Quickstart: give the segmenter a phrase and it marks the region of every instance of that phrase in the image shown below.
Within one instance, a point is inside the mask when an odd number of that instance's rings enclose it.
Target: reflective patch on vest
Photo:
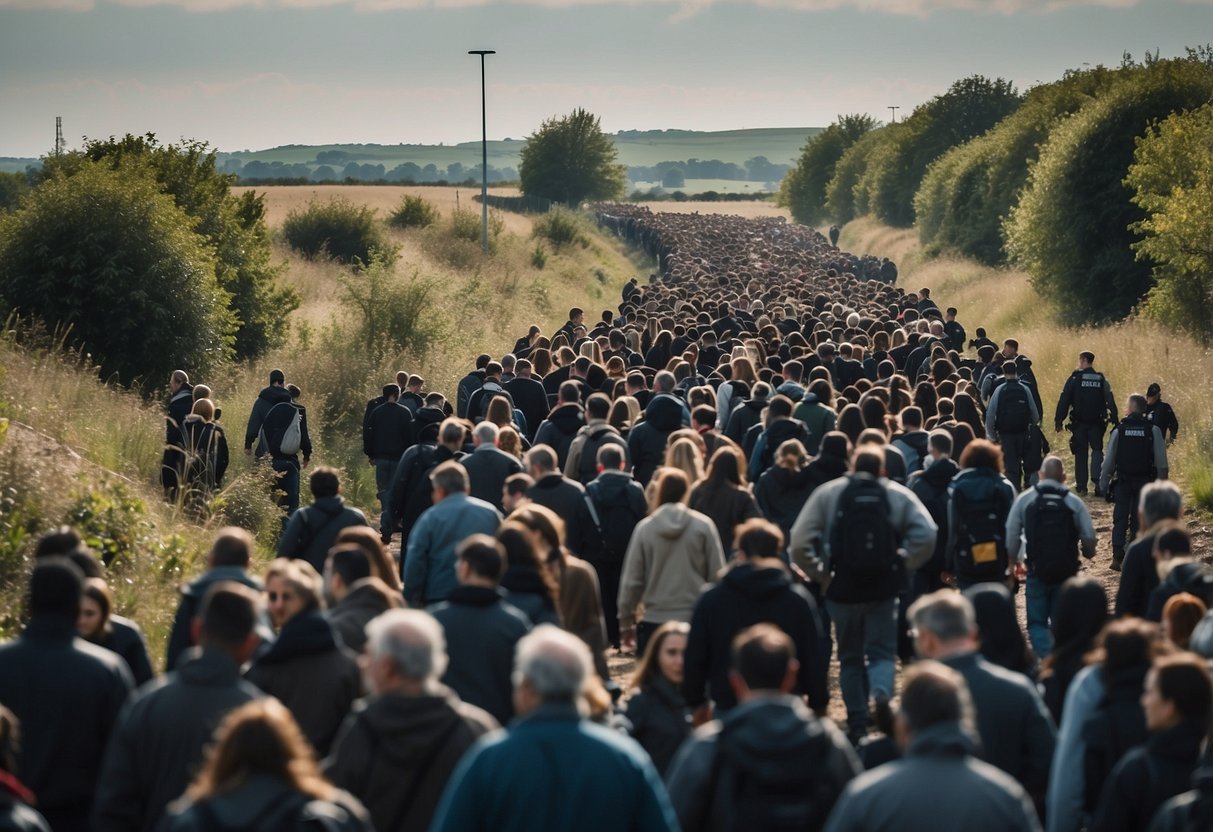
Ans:
[[[1147,435],[1145,430],[1139,429],[1126,429],[1123,434],[1127,437],[1132,437],[1145,438]]]

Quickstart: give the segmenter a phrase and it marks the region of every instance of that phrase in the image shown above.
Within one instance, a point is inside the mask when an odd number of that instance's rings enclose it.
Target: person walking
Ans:
[[[617,603],[624,560],[635,528],[647,514],[647,505],[643,489],[625,468],[626,448],[608,442],[598,449],[598,475],[585,486],[592,533],[584,537],[590,544],[582,556],[597,572],[602,600],[602,609],[606,624],[608,642],[616,648],[621,647]]]
[[[176,370],[171,373],[169,381],[169,400],[166,406],[165,431],[165,442],[161,466],[161,481],[167,501],[175,502],[184,476],[185,466],[183,427],[186,418],[191,412],[193,404],[192,387],[187,373],[183,370]]]
[[[789,551],[792,561],[823,587],[829,617],[834,622],[840,665],[840,686],[846,707],[849,735],[857,740],[865,734],[869,723],[869,694],[879,709],[886,708],[893,693],[898,598],[909,572],[923,566],[933,553],[938,528],[914,493],[884,477],[885,458],[881,449],[864,447],[854,454],[851,474],[820,486],[810,497],[793,526]]]
[[[327,467],[318,467],[310,474],[310,488],[314,498],[312,505],[298,510],[290,518],[276,548],[276,556],[306,560],[318,573],[323,571],[327,554],[343,529],[354,526],[370,526],[361,510],[346,504],[341,494],[341,484],[337,470]]]
[[[284,373],[276,368],[269,375],[269,385],[260,391],[251,411],[246,430],[244,444],[245,454],[260,459],[268,453],[271,458],[271,465],[277,477],[277,486],[284,494],[280,502],[288,518],[299,506],[299,470],[309,464],[312,449],[304,409],[295,403],[295,397],[286,386]],[[301,464],[298,455],[301,450],[303,458]]]
[[[1016,488],[1002,473],[1003,456],[996,444],[983,440],[973,440],[965,449],[960,459],[961,470],[949,484],[948,521],[948,539],[943,577],[946,583],[954,583],[963,590],[977,583],[988,582],[1013,582],[1006,539],[1008,516],[1016,498]]]
[[[1129,397],[1126,417],[1113,429],[1108,442],[1107,461],[1100,473],[1100,490],[1114,504],[1112,532],[1113,564],[1123,564],[1126,544],[1138,533],[1138,502],[1142,488],[1151,481],[1168,479],[1169,470],[1166,447],[1161,428],[1146,417],[1146,398],[1136,394]]]
[[[375,470],[376,488],[381,508],[380,531],[385,544],[390,542],[393,529],[391,514],[391,483],[396,468],[404,452],[415,443],[413,411],[400,402],[401,390],[395,383],[383,386],[382,401],[367,414],[364,436],[364,453]]]
[[[1078,366],[1065,383],[1056,408],[1054,430],[1060,433],[1067,418],[1071,420],[1068,427],[1071,434],[1070,447],[1075,457],[1075,488],[1080,497],[1087,494],[1088,477],[1096,486],[1096,497],[1102,496],[1098,488],[1099,476],[1103,461],[1103,439],[1108,421],[1117,422],[1118,411],[1111,387],[1105,376],[1093,368],[1094,354],[1085,350],[1079,355]],[[1088,472],[1088,457],[1090,457],[1090,468]]]
[[[516,458],[498,448],[500,431],[497,425],[489,421],[481,421],[472,431],[475,450],[460,460],[468,475],[470,496],[493,505],[498,511],[502,511],[503,484],[510,476],[522,472],[522,463]]]
[[[684,659],[689,627],[686,623],[670,621],[664,624],[654,633],[630,680],[625,715],[631,726],[630,734],[648,752],[659,775],[664,777],[676,753],[692,730],[691,715],[681,690],[684,674]]]
[[[1026,563],[1026,587],[1025,600],[1028,635],[1036,654],[1044,658],[1053,648],[1052,616],[1064,582],[1079,572],[1079,553],[1088,560],[1093,559],[1096,551],[1096,537],[1088,509],[1081,499],[1065,485],[1066,477],[1063,461],[1054,455],[1044,460],[1038,483],[1017,497],[1006,522],[1006,536],[1009,559],[1016,564],[1016,572]]]
[[[1001,447],[1007,477],[1017,493],[1025,484],[1024,460],[1028,450],[1028,436],[1033,425],[1040,426],[1040,412],[1034,397],[1035,388],[1019,378],[1019,367],[1013,360],[1007,360],[1003,365],[1003,382],[995,388],[989,399],[986,415],[986,430],[987,438]]]

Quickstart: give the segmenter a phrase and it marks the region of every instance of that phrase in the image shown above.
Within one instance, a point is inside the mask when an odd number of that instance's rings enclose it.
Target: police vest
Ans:
[[[1122,478],[1151,480],[1155,477],[1153,439],[1154,426],[1143,416],[1131,416],[1123,420],[1117,428],[1118,434],[1116,466],[1117,471]]]
[[[1073,407],[1073,417],[1076,422],[1085,423],[1101,423],[1105,421],[1104,390],[1105,380],[1103,374],[1090,370],[1076,372],[1076,388],[1074,392]]]

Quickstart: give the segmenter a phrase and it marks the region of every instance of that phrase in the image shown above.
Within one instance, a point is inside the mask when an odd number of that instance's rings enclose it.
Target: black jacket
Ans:
[[[442,681],[459,695],[462,700],[485,710],[501,724],[507,724],[513,715],[512,685],[511,678],[515,648],[518,642],[531,628],[529,621],[523,613],[506,602],[501,590],[472,586],[458,586],[446,600],[431,607],[430,611],[443,627],[450,661]]]
[[[790,536],[791,528],[801,510],[818,483],[807,466],[799,470],[794,470],[776,466],[767,469],[758,480],[754,489],[754,495],[760,510],[767,519],[779,526],[784,535],[785,549]]]
[[[389,693],[375,696],[357,704],[343,726],[330,757],[324,763],[325,772],[334,784],[356,796],[368,809],[376,829],[394,832],[423,832],[428,828],[448,779],[465,751],[480,737],[499,726],[487,712],[462,702],[452,691],[440,686],[431,693],[415,697]]]
[[[514,378],[502,386],[513,400],[514,405],[523,415],[527,428],[527,440],[533,440],[539,427],[550,411],[547,395],[542,383],[532,378]]]
[[[1017,779],[1031,797],[1039,802],[1045,792],[1055,744],[1055,726],[1035,686],[1025,676],[989,663],[975,652],[943,659],[943,662],[962,675],[968,685],[976,715],[976,722],[982,745],[981,758]]]
[[[214,583],[221,581],[234,581],[259,593],[265,588],[257,578],[250,575],[242,567],[229,566],[213,568],[190,583],[182,585],[180,592],[181,596],[168,639],[166,661],[166,671],[173,671],[181,655],[195,644],[191,629],[194,617],[198,614],[203,600],[207,592]],[[272,635],[267,626],[262,628],[262,636],[272,641]]]
[[[327,554],[341,531],[348,527],[369,525],[362,511],[346,504],[340,495],[316,499],[312,505],[303,507],[292,513],[278,542],[276,552],[279,557],[298,558],[308,561],[318,572],[323,573]]]
[[[632,463],[634,477],[642,486],[646,486],[658,467],[663,464],[668,436],[682,426],[683,406],[681,400],[669,395],[658,395],[653,397],[645,411],[644,419],[632,427],[627,440],[629,457]]]
[[[356,653],[363,653],[367,639],[365,627],[374,618],[392,608],[391,602],[383,596],[382,590],[367,579],[353,584],[344,598],[328,610],[326,615],[331,625],[345,647]]]
[[[142,631],[134,621],[118,615],[110,615],[110,633],[101,640],[95,643],[121,656],[130,670],[136,687],[150,680],[155,675],[151,665],[146,642]]]
[[[796,439],[807,449],[812,443],[810,432],[806,425],[794,418],[777,420],[763,431],[760,435],[749,464],[749,478],[752,483],[773,464],[778,447],[785,441]]]
[[[1150,822],[1158,808],[1170,798],[1187,790],[1200,757],[1201,743],[1205,733],[1202,727],[1190,722],[1182,722],[1177,726],[1151,735],[1145,744],[1128,752],[1113,771],[1105,786],[1089,832],[1143,832],[1150,828]]]
[[[423,512],[433,505],[429,473],[438,465],[451,459],[460,460],[463,456],[462,452],[452,452],[447,447],[433,444],[421,444],[410,448],[401,458],[397,466],[390,489],[390,497],[393,525],[400,529],[402,542],[407,543],[410,532]]]
[[[371,819],[362,805],[348,793],[340,792],[331,801],[314,801],[297,791],[287,782],[271,776],[257,773],[249,776],[235,788],[219,792],[198,803],[186,802],[174,807],[173,815],[165,821],[164,832],[221,832],[225,830],[262,830],[287,828],[322,829],[328,832],[372,832]]]
[[[413,414],[409,409],[399,402],[386,401],[377,406],[370,414],[367,423],[367,430],[364,435],[364,453],[369,459],[398,461],[401,455],[415,442],[413,420]]]
[[[680,690],[658,672],[645,688],[631,696],[627,701],[625,714],[632,727],[631,734],[649,754],[659,775],[664,777],[678,749],[691,732],[690,712]]]
[[[1152,592],[1159,586],[1160,580],[1153,555],[1154,533],[1146,533],[1135,540],[1126,551],[1115,602],[1115,613],[1117,617],[1132,616],[1142,618],[1146,617]]]
[[[510,476],[523,470],[522,464],[518,459],[496,447],[481,445],[477,450],[461,459],[461,463],[467,472],[469,481],[469,495],[487,502],[502,511],[503,482]]]
[[[585,499],[585,489],[581,484],[569,479],[558,473],[549,473],[538,480],[526,493],[527,497],[537,504],[550,509],[564,521],[566,531],[565,542],[568,549],[578,555],[583,553],[588,526],[592,527],[592,521],[587,521],[588,510]]]
[[[943,457],[929,463],[925,469],[911,478],[909,482],[909,488],[922,503],[940,529],[948,529],[948,486],[961,468],[949,457]],[[945,568],[945,556],[948,540],[947,533],[937,535],[935,548],[932,558],[919,570],[929,575],[938,576]]]
[[[723,434],[740,446],[750,429],[761,422],[761,415],[768,403],[768,399],[764,398],[760,399],[751,398],[745,400],[738,406],[733,408]]]
[[[256,443],[256,457],[266,454],[267,450],[259,440],[259,434],[261,430],[266,416],[273,407],[281,403],[288,403],[292,400],[290,394],[285,387],[271,385],[262,389],[255,401],[247,424],[244,445],[246,450],[252,449]]]
[[[241,679],[238,665],[223,652],[198,649],[190,652],[177,670],[137,692],[127,704],[108,746],[94,806],[94,827],[97,832],[112,830],[155,831],[169,804],[185,791],[220,721],[228,712],[263,695],[252,685]]]
[[[264,692],[279,699],[293,714],[300,728],[321,757],[327,753],[338,730],[353,703],[361,694],[362,677],[357,661],[339,642],[328,620],[318,611],[299,613],[285,624],[272,647],[256,661],[246,674],[246,678]]]
[[[0,701],[21,721],[22,741],[16,764],[27,786],[38,796],[38,808],[56,832],[89,832],[88,821],[105,746],[133,684],[126,665],[116,654],[77,638],[75,620],[35,615],[18,638],[0,646]]]
[[[459,418],[467,417],[471,395],[483,385],[485,377],[485,372],[482,368],[472,371],[458,383],[457,391],[456,414]]]
[[[688,705],[695,709],[705,701],[705,688],[720,713],[736,707],[736,698],[728,682],[733,637],[746,628],[756,623],[771,623],[783,630],[794,642],[800,667],[795,693],[807,694],[809,706],[819,713],[825,713],[829,697],[827,682],[828,658],[819,647],[818,639],[824,632],[815,601],[805,589],[792,581],[791,576],[783,569],[759,569],[746,562],[738,562],[726,571],[720,582],[704,591],[694,608],[684,662],[684,678],[682,689]]]
[[[1165,579],[1150,593],[1145,618],[1150,621],[1161,622],[1164,605],[1173,596],[1182,593],[1189,593],[1201,599],[1207,607],[1213,603],[1213,568],[1197,560],[1176,565],[1172,568]]]
[[[567,459],[569,449],[576,434],[585,424],[584,410],[580,404],[570,403],[557,406],[535,432],[534,445],[547,444],[557,453],[558,467],[562,471]]]

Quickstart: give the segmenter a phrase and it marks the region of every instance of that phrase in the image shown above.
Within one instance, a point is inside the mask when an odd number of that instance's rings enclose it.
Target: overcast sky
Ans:
[[[489,137],[523,137],[547,117],[582,105],[600,115],[606,130],[677,128],[713,130],[753,127],[825,126],[840,112],[867,112],[887,120],[887,105],[901,105],[903,115],[959,78],[976,73],[1012,79],[1021,89],[1087,63],[1117,65],[1125,49],[1140,57],[1147,48],[1171,57],[1213,35],[1213,0],[510,0],[0,0],[0,156],[38,156],[52,148],[55,115],[62,115],[69,147],[85,136],[154,132],[163,139],[202,138],[224,150],[258,149],[284,144],[457,142],[479,138],[479,66],[467,49],[496,48],[488,63]]]

